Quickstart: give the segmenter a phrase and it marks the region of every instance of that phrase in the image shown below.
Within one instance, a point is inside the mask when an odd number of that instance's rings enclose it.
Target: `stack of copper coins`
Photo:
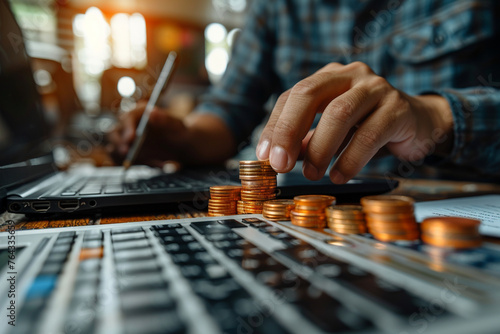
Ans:
[[[367,229],[364,215],[363,210],[361,205],[334,205],[326,208],[326,218],[328,226],[333,231],[344,234],[359,234],[366,233]]]
[[[260,214],[264,211],[263,210],[264,201],[247,201],[239,200],[237,203],[237,213],[240,214]]]
[[[210,187],[210,198],[208,202],[208,212],[209,216],[216,216],[235,215],[237,212],[237,202],[240,198],[241,186],[221,185],[219,186],[214,186]]]
[[[410,241],[415,240],[419,238],[419,229],[414,216],[414,200],[408,196],[386,195],[380,195],[378,196],[367,196],[362,198],[361,202],[369,231],[376,239],[386,242],[403,241],[401,240]]]
[[[428,244],[439,247],[460,248],[460,249],[480,247],[482,242],[479,232],[480,220],[458,217],[431,217],[423,220],[421,224],[422,236],[421,234],[422,241]]]
[[[302,195],[294,197],[295,208],[290,211],[292,224],[303,227],[314,228],[322,228],[326,226],[326,219],[325,210],[328,206],[335,205],[337,199],[333,196],[323,195]]]
[[[265,201],[263,207],[263,217],[270,220],[281,221],[286,221],[290,220],[290,212],[295,206],[294,199],[274,199],[276,200]]]
[[[265,201],[276,198],[277,174],[272,168],[269,161],[240,161],[239,166],[239,176],[242,184],[241,195],[241,200],[238,204],[238,213],[242,214],[247,213],[262,213],[263,209],[263,205]]]

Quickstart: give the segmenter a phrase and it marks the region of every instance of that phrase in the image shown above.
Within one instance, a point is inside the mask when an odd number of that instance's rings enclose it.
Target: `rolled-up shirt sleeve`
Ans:
[[[473,168],[484,174],[500,176],[500,90],[492,87],[469,87],[471,88],[451,89],[444,89],[436,92],[446,98],[450,105],[453,114],[454,122],[453,134],[454,136],[453,149],[449,156],[440,161],[436,160],[435,162],[442,163],[450,163],[461,166],[465,166]]]

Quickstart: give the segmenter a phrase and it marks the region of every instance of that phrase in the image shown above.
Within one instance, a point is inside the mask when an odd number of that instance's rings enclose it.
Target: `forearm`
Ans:
[[[232,133],[224,121],[217,116],[209,113],[200,113],[194,112],[187,117],[184,122],[188,131],[183,151],[181,154],[181,159],[184,163],[191,164],[219,164],[231,157],[236,153],[236,141]]]

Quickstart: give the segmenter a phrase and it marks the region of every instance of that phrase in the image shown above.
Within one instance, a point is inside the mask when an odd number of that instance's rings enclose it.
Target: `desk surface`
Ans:
[[[12,221],[16,222],[16,230],[22,230],[79,226],[98,225],[144,221],[165,220],[202,217],[209,215],[206,211],[193,211],[189,213],[169,212],[163,212],[159,211],[153,214],[98,214],[76,217],[69,216],[57,218],[29,218],[19,214],[5,213],[1,215],[0,232],[5,231],[7,227],[6,221]],[[500,194],[500,185],[485,183],[478,183],[458,181],[429,180],[423,179],[404,179],[399,179],[399,187],[390,192],[389,194],[410,196],[417,201],[425,201],[489,194]],[[485,237],[486,240],[500,244],[500,238]]]

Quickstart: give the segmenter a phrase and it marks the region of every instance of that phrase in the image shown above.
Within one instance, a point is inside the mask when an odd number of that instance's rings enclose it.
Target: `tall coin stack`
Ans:
[[[324,228],[326,225],[326,219],[325,210],[328,206],[335,205],[337,199],[333,196],[323,195],[302,195],[294,197],[295,208],[290,211],[292,224],[303,227],[312,228]]]
[[[414,200],[408,196],[388,195],[379,195],[377,196],[368,196],[361,198],[361,204],[365,213],[365,217],[369,231],[376,239],[385,242],[391,242],[403,240],[410,241],[415,240],[419,238],[419,229],[414,216]]]
[[[219,186],[214,186],[210,187],[210,198],[208,202],[208,212],[209,216],[216,216],[235,215],[237,212],[237,202],[240,198],[241,186],[221,185]]]
[[[263,209],[262,213],[264,218],[271,220],[282,221],[286,221],[290,220],[290,211],[295,208],[295,204],[293,199],[274,199],[276,200],[271,200],[264,202]]]
[[[431,217],[423,220],[421,224],[422,236],[422,241],[428,244],[438,247],[443,247],[458,248],[462,249],[479,247],[482,242],[479,232],[480,220],[458,217]]]
[[[239,166],[239,176],[242,184],[241,195],[241,201],[238,202],[237,207],[239,214],[252,213],[263,213],[263,205],[265,201],[274,199],[276,198],[277,174],[272,168],[269,161],[240,161]]]
[[[328,226],[333,231],[344,234],[362,234],[367,232],[367,229],[364,215],[363,210],[361,205],[334,205],[326,208],[326,218]]]

